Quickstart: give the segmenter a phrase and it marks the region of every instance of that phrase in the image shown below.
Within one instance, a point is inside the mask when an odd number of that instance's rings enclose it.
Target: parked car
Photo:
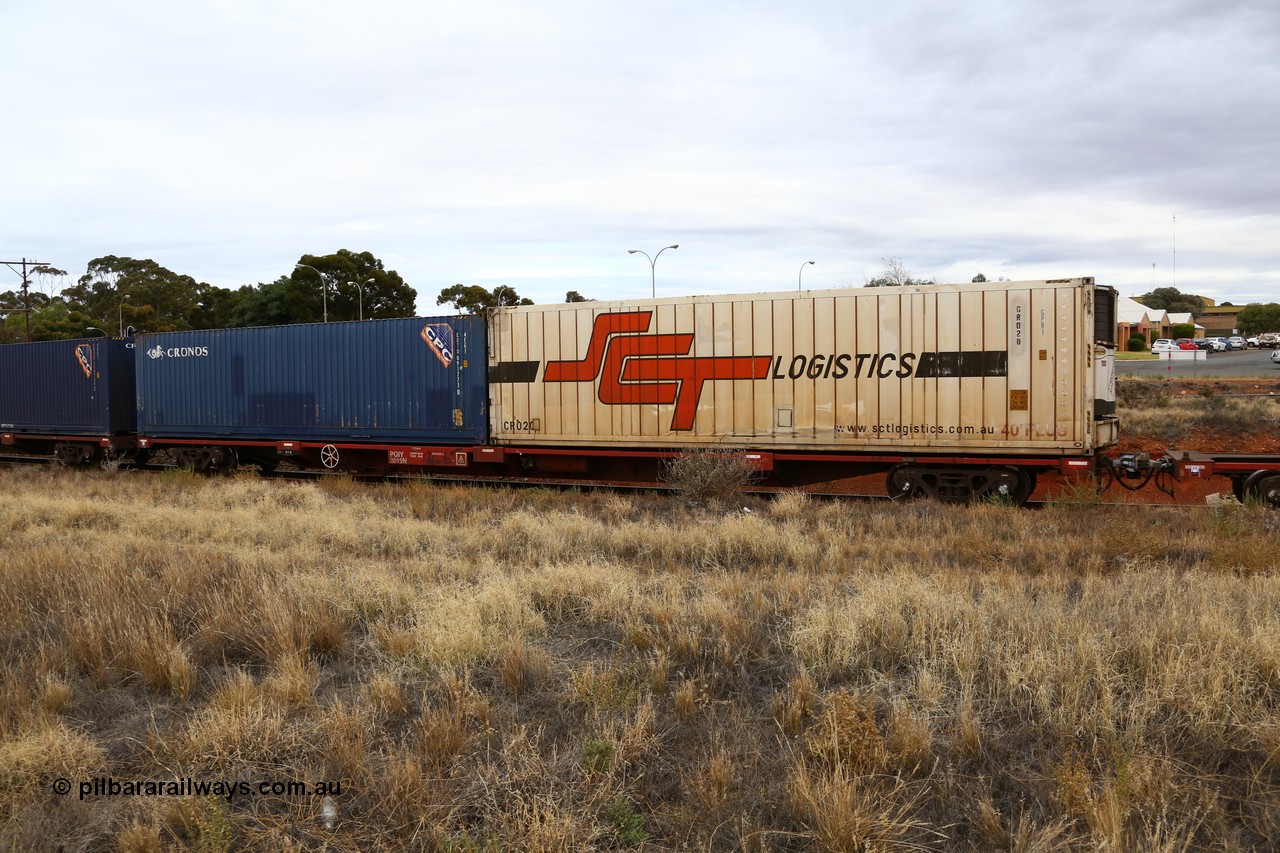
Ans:
[[[1212,352],[1221,352],[1229,349],[1228,345],[1224,339],[1220,337],[1211,337],[1202,339],[1204,348]]]
[[[1153,342],[1150,352],[1153,354],[1167,353],[1181,350],[1172,339],[1159,339]]]
[[[1174,342],[1179,349],[1186,350],[1195,350],[1199,348],[1194,341],[1188,338],[1177,338]]]
[[[1267,333],[1262,333],[1258,338],[1258,346],[1264,348],[1275,348],[1280,345],[1280,333],[1272,332]]]
[[[1242,350],[1246,349],[1248,345],[1245,339],[1239,336],[1233,336],[1228,339],[1228,343],[1230,343],[1233,348]]]
[[[1280,349],[1273,349],[1270,357],[1272,362],[1275,364],[1280,364]]]
[[[1252,336],[1246,338],[1246,343],[1248,347],[1259,347],[1259,340],[1258,336]]]

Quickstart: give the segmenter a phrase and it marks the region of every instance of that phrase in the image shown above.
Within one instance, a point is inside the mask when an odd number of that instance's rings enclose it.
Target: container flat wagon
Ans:
[[[508,466],[513,455],[526,470],[647,478],[670,454],[696,448],[745,450],[776,483],[793,484],[888,470],[891,493],[928,493],[954,498],[992,491],[1029,495],[1037,469],[1085,468],[1118,438],[1114,384],[1115,290],[1080,279],[853,289],[517,307],[492,311],[490,318],[490,456]]]
[[[93,462],[108,452],[133,450],[136,421],[134,398],[135,368],[133,339],[94,338],[0,345],[0,447],[23,453],[55,456],[68,466]]]
[[[465,467],[471,446],[484,443],[488,427],[485,376],[486,328],[482,317],[434,317],[149,334],[140,338],[137,349],[139,445],[148,450],[167,449],[183,466],[206,471],[253,463],[268,470],[285,460],[309,467],[377,472],[389,467]]]

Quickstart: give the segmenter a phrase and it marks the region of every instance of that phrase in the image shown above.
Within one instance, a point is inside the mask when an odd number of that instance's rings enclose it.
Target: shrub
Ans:
[[[743,452],[712,449],[685,452],[671,460],[665,465],[661,476],[662,482],[690,500],[698,503],[715,504],[730,501],[758,478],[759,472]]]
[[[644,821],[643,816],[631,801],[623,797],[617,797],[605,807],[605,814],[606,818],[616,831],[618,841],[620,845],[627,848],[639,846],[648,840],[648,834],[644,829]]]
[[[1127,348],[1129,352],[1140,352],[1146,350],[1148,346],[1145,336],[1139,335],[1134,335],[1129,338]]]

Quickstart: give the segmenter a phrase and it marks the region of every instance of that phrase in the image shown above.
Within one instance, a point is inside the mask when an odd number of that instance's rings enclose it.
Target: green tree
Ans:
[[[987,278],[985,276],[982,272],[979,272],[971,279],[972,283],[983,283],[987,282]]]
[[[1193,323],[1180,323],[1174,324],[1170,327],[1170,336],[1174,338],[1190,338],[1194,337],[1195,327]]]
[[[1171,313],[1190,313],[1194,315],[1202,314],[1206,306],[1206,302],[1202,297],[1190,294],[1185,294],[1173,287],[1162,287],[1137,297],[1137,301],[1148,307],[1158,310],[1164,310]]]
[[[369,252],[356,253],[344,248],[323,256],[303,255],[288,278],[296,292],[287,293],[284,302],[296,316],[288,322],[317,322],[324,318],[326,303],[329,321],[383,318],[411,317],[416,314],[416,291],[406,283],[395,270],[386,270],[382,261]]]
[[[575,290],[567,291],[564,302],[569,303],[578,303],[595,301],[584,296]]]
[[[253,327],[315,322],[320,322],[322,318],[318,294],[312,294],[309,288],[287,276],[282,276],[276,281],[242,289],[237,302],[231,314],[230,323],[231,327]]]
[[[437,299],[437,305],[452,304],[455,310],[462,311],[472,314],[478,314],[489,308],[502,306],[527,305],[535,304],[531,299],[521,298],[513,288],[505,285],[499,285],[492,290],[488,290],[478,285],[456,284],[450,287],[442,289]]]
[[[23,308],[23,296],[20,290],[14,290],[0,293],[0,311],[13,312],[21,312]],[[39,291],[29,291],[27,298],[30,308],[35,309],[48,305],[53,297]]]
[[[47,298],[40,307],[33,307],[30,318],[31,340],[36,341],[69,339],[96,336],[99,332],[89,331],[89,327],[98,325],[85,313],[60,297]],[[0,341],[7,343],[24,341],[26,324],[22,311],[7,314],[0,332]],[[114,331],[103,327],[99,327],[106,331]]]
[[[1252,303],[1241,309],[1237,316],[1237,325],[1244,333],[1253,334],[1280,331],[1280,303]]]
[[[201,329],[212,329],[232,327],[232,319],[238,306],[254,289],[247,284],[236,290],[201,284],[198,293],[198,302],[190,318],[191,327]]]
[[[122,326],[132,326],[149,331],[172,331],[192,328],[192,317],[200,303],[201,290],[210,287],[196,282],[192,277],[178,274],[161,266],[153,260],[106,256],[90,261],[85,275],[81,276],[76,285],[65,289],[62,295],[73,312],[78,311],[88,316],[90,324],[114,333]]]

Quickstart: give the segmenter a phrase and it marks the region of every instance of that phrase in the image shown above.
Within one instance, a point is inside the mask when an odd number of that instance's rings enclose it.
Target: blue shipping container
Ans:
[[[104,437],[134,432],[136,423],[134,342],[130,339],[95,338],[0,345],[0,431],[26,434]]]
[[[139,433],[151,438],[268,439],[430,443],[482,443],[487,433],[486,326],[482,317],[456,316],[159,333],[139,337],[137,351]]]

